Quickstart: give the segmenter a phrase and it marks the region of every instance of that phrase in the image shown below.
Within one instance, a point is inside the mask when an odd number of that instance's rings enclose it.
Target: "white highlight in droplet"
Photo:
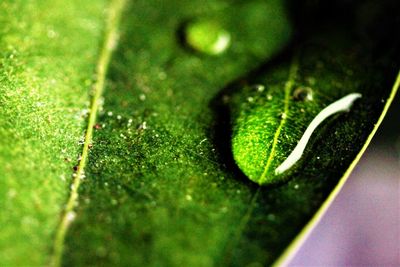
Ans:
[[[355,100],[357,100],[363,96],[359,93],[352,93],[334,102],[325,108],[315,117],[307,128],[297,145],[292,152],[284,162],[280,166],[276,168],[275,173],[277,175],[282,173],[291,168],[301,157],[312,134],[317,127],[326,119],[332,115],[341,112],[349,111]]]
[[[213,46],[212,45],[212,50],[214,54],[218,54],[224,51],[229,46],[231,38],[229,33],[224,33],[219,35],[217,40]]]

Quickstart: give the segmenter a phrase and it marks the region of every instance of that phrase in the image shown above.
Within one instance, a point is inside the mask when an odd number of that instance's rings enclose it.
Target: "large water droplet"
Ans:
[[[187,24],[184,32],[185,36],[185,40],[190,47],[195,50],[206,54],[213,55],[218,55],[226,51],[229,46],[231,41],[231,37],[229,32],[222,28],[220,24],[213,20],[197,20]]]

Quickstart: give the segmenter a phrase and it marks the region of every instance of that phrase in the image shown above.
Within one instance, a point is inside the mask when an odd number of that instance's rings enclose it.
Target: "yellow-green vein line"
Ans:
[[[263,184],[267,179],[267,174],[271,165],[271,164],[276,152],[276,149],[281,131],[285,124],[288,116],[289,110],[290,95],[292,87],[293,87],[298,70],[298,57],[295,55],[291,64],[289,72],[289,76],[284,88],[285,93],[284,104],[284,111],[282,115],[280,123],[275,133],[270,153],[266,164],[263,172],[259,180],[259,184]]]
[[[75,215],[74,210],[78,200],[79,194],[78,190],[81,183],[81,179],[84,174],[84,169],[87,161],[89,149],[89,144],[91,143],[93,134],[93,128],[95,124],[100,101],[104,88],[106,76],[112,53],[116,45],[118,38],[118,29],[120,19],[126,0],[113,0],[110,5],[106,26],[104,42],[100,52],[99,59],[96,68],[96,81],[94,85],[94,94],[91,103],[90,113],[81,157],[78,167],[74,175],[69,196],[58,226],[56,230],[52,253],[50,257],[49,265],[55,267],[60,266],[64,247],[64,242],[67,231],[70,224]]]
[[[284,108],[284,112],[285,116],[283,116],[276,132],[275,133],[271,152],[267,161],[267,163],[259,182],[261,185],[266,179],[266,175],[269,168],[272,160],[275,154],[275,150],[281,130],[285,124],[289,109],[290,95],[298,70],[298,66],[299,64],[297,55],[295,55],[290,66],[288,79],[285,85],[284,92],[285,90]],[[231,243],[227,250],[230,251],[235,247],[243,233],[250,219],[254,209],[259,194],[261,189],[259,187],[254,194],[251,200],[248,208],[240,223]],[[225,262],[229,262],[230,253],[225,259]]]
[[[299,250],[299,249],[305,242],[315,228],[322,219],[325,214],[330,206],[342,189],[349,178],[352,172],[369,146],[373,138],[380,127],[386,116],[397,94],[400,87],[400,71],[399,71],[393,86],[390,94],[387,100],[382,112],[374,126],[373,130],[372,130],[362,148],[339,181],[333,190],[322,204],[318,210],[311,219],[304,227],[301,231],[289,245],[277,260],[273,263],[272,267],[283,267],[288,266],[295,255]]]

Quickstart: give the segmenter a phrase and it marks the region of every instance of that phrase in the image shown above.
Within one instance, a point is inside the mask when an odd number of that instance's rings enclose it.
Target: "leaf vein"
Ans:
[[[92,98],[89,118],[85,135],[85,139],[82,151],[82,155],[71,185],[71,190],[59,223],[55,233],[55,237],[50,258],[49,266],[61,266],[61,260],[64,249],[64,245],[65,237],[74,214],[74,209],[79,197],[79,188],[86,164],[89,151],[89,146],[92,141],[93,133],[93,129],[95,124],[100,102],[104,89],[107,71],[110,61],[112,53],[116,45],[118,38],[118,30],[120,18],[124,8],[126,0],[113,0],[109,7],[109,12],[106,25],[105,36],[102,48],[101,49],[98,62],[96,66],[96,81],[94,85],[94,94]]]
[[[282,114],[280,123],[274,135],[273,143],[272,144],[271,151],[267,160],[263,173],[259,179],[259,183],[262,184],[267,181],[267,174],[271,165],[271,164],[276,152],[276,147],[278,143],[281,131],[285,124],[289,113],[289,109],[290,95],[298,70],[299,66],[298,57],[294,56],[293,60],[290,67],[288,80],[285,84],[284,112]]]

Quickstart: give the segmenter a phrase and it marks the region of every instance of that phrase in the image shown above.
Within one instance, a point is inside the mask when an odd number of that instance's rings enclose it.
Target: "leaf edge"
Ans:
[[[344,186],[350,175],[358,163],[368,147],[387,114],[388,111],[400,87],[400,69],[395,78],[391,91],[380,116],[375,124],[373,129],[369,135],[363,146],[355,158],[349,166],[342,177],[340,178],[338,183],[310,220],[304,227],[272,265],[272,267],[277,267],[288,266],[301,247],[311,234],[313,230],[318,224],[324,216],[328,209]]]

